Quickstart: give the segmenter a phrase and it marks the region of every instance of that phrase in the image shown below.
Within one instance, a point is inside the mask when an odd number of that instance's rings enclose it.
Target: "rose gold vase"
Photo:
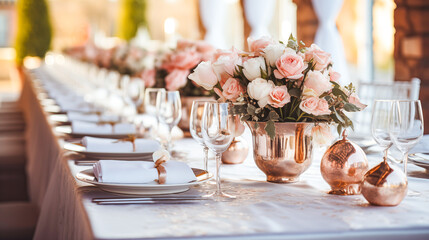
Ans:
[[[184,131],[188,132],[189,130],[189,120],[191,112],[193,101],[212,101],[216,99],[213,97],[208,96],[203,96],[199,97],[195,96],[191,97],[183,96],[181,97],[182,111],[182,116],[180,122],[178,123],[178,127]]]
[[[231,144],[225,152],[223,152],[222,157],[222,163],[229,164],[241,164],[247,157],[249,148],[248,145],[247,141],[241,137],[235,137],[232,142]]]
[[[357,145],[345,138],[347,137],[343,133],[343,139],[339,140],[329,147],[325,153],[321,161],[321,174],[325,181],[330,185],[332,190],[328,193],[339,195],[355,195],[361,193],[361,184],[364,178],[365,173],[368,171],[368,163],[365,152]]]
[[[311,164],[312,151],[313,143],[312,144],[311,130],[315,123],[275,123],[275,135],[274,139],[271,139],[265,130],[266,122],[258,122],[259,127],[255,127],[255,122],[247,122],[252,134],[254,154],[254,159],[256,164],[267,176],[267,181],[278,183],[288,183],[298,181],[301,174],[308,169]]]
[[[373,205],[384,206],[395,206],[399,204],[407,194],[407,186],[408,184],[407,179],[404,173],[401,169],[394,165],[389,165],[385,160],[378,165],[373,168],[366,173],[364,180],[362,184],[362,194],[369,203]]]

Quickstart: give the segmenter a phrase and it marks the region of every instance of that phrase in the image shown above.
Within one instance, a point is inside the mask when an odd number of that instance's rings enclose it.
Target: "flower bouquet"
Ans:
[[[250,52],[241,52],[234,49],[227,51],[218,51],[215,55],[213,62],[209,61],[201,62],[189,77],[193,81],[207,90],[214,90],[219,97],[219,101],[230,101],[241,107],[243,115],[242,120],[255,122],[256,126],[260,122],[265,122],[265,130],[272,139],[275,134],[275,122],[293,122],[338,123],[338,132],[347,127],[353,127],[353,123],[345,113],[363,110],[367,106],[360,102],[353,85],[341,86],[339,82],[340,74],[333,70],[330,54],[320,49],[317,45],[313,44],[309,47],[305,47],[304,43],[298,41],[291,35],[287,43],[276,42],[268,38],[263,38],[256,40],[249,39]]]
[[[182,96],[209,96],[211,95],[210,91],[204,89],[194,83],[188,79],[189,74],[193,71],[198,64],[203,61],[210,60],[213,55],[215,49],[210,45],[203,41],[199,41],[179,40],[176,49],[170,51],[160,56],[157,61],[156,66],[155,79],[157,80],[153,87],[163,87],[170,91],[180,90]]]

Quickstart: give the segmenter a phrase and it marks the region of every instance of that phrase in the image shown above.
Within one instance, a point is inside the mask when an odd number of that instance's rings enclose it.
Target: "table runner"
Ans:
[[[320,164],[321,152],[315,153],[313,164],[307,172],[302,175],[300,183],[288,184],[277,184],[265,182],[265,176],[254,164],[251,149],[244,164],[223,166],[222,175],[226,192],[237,195],[237,199],[230,202],[208,202],[189,205],[119,205],[113,206],[97,205],[91,202],[93,197],[116,196],[74,179],[75,174],[89,167],[75,166],[74,161],[58,157],[59,147],[61,140],[55,138],[52,128],[46,127],[41,135],[53,137],[51,143],[38,142],[39,147],[52,143],[56,150],[40,158],[32,154],[43,155],[41,150],[35,151],[36,147],[29,149],[29,155],[33,155],[32,166],[29,170],[43,172],[32,176],[42,176],[49,175],[50,179],[42,206],[35,239],[119,239],[142,238],[202,238],[215,239],[219,238],[264,239],[306,239],[323,238],[333,239],[337,238],[358,239],[369,236],[390,239],[420,239],[429,236],[429,180],[409,177],[409,189],[419,193],[415,196],[407,196],[398,207],[377,207],[369,205],[362,196],[337,196],[327,194],[329,188],[320,175]],[[193,167],[202,167],[202,149],[191,139],[185,139],[175,142],[175,148],[185,155],[181,159]],[[184,194],[200,194],[215,186],[206,185],[193,188]],[[421,169],[410,165],[411,174],[428,175]],[[382,158],[379,156],[369,156],[370,165],[374,166]],[[30,116],[40,118],[46,117],[39,106],[33,111],[41,111]],[[247,129],[244,137],[250,141],[250,135]],[[214,169],[214,161],[210,161],[210,169]],[[32,121],[47,121],[42,119],[32,119]]]

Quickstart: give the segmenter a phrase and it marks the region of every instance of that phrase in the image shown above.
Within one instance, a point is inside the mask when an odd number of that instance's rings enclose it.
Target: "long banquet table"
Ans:
[[[423,169],[410,165],[410,175],[419,177],[409,177],[409,189],[416,194],[407,196],[398,207],[378,207],[369,205],[361,195],[349,196],[328,195],[329,187],[320,175],[320,160],[323,152],[315,152],[312,166],[301,177],[301,182],[290,184],[266,183],[264,174],[253,164],[250,134],[247,129],[244,136],[249,142],[249,155],[244,163],[239,165],[223,165],[222,170],[223,185],[226,192],[238,196],[235,200],[227,202],[206,201],[194,204],[164,205],[98,205],[92,202],[93,197],[112,197],[118,195],[105,192],[94,186],[78,181],[75,177],[76,173],[91,167],[75,165],[71,155],[61,150],[64,140],[54,130],[54,125],[38,100],[38,90],[33,81],[33,75],[29,73],[24,85],[21,100],[27,121],[28,167],[31,200],[40,206],[40,214],[34,239],[142,239],[151,238],[258,239],[360,239],[364,238],[385,239],[429,239],[429,174]],[[202,148],[191,139],[186,138],[175,142],[175,149],[185,154],[181,159],[193,167],[202,167]],[[206,184],[194,187],[182,194],[195,194],[202,195],[215,186]],[[381,160],[380,155],[368,156],[371,167]],[[214,161],[210,161],[210,169],[214,169]],[[423,141],[429,144],[429,138],[425,137]],[[429,148],[423,143],[419,147]]]

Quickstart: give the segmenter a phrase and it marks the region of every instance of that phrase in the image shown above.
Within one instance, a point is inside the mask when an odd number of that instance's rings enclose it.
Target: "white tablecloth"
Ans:
[[[221,238],[260,239],[361,239],[365,238],[384,239],[429,239],[429,179],[409,177],[409,189],[418,193],[412,196],[407,196],[398,207],[377,207],[369,205],[361,195],[353,196],[339,196],[327,194],[329,187],[321,177],[319,167],[321,153],[316,153],[311,168],[301,176],[301,182],[290,184],[266,183],[264,174],[254,165],[251,151],[248,158],[242,165],[225,165],[222,169],[223,185],[226,192],[238,196],[232,202],[207,202],[184,205],[97,205],[90,200],[95,197],[117,196],[76,180],[75,174],[89,167],[76,166],[73,161],[66,158],[58,159],[58,149],[42,158],[35,156],[33,162],[46,167],[30,168],[41,172],[37,176],[49,176],[49,184],[45,193],[36,232],[35,239],[96,239],[171,238],[175,237],[216,239]],[[175,149],[184,154],[182,159],[194,167],[202,167],[202,149],[191,139],[184,139],[175,142]],[[204,185],[194,187],[184,194],[204,194],[209,189],[213,189],[215,185]],[[429,177],[423,169],[410,165],[410,174]],[[371,167],[378,163],[381,157],[369,157]],[[52,129],[44,129],[44,135],[54,136]],[[210,161],[210,170],[214,171],[214,161]],[[38,146],[44,146],[46,142],[37,142]],[[40,112],[36,117],[45,117]],[[251,144],[248,131],[246,137]]]

